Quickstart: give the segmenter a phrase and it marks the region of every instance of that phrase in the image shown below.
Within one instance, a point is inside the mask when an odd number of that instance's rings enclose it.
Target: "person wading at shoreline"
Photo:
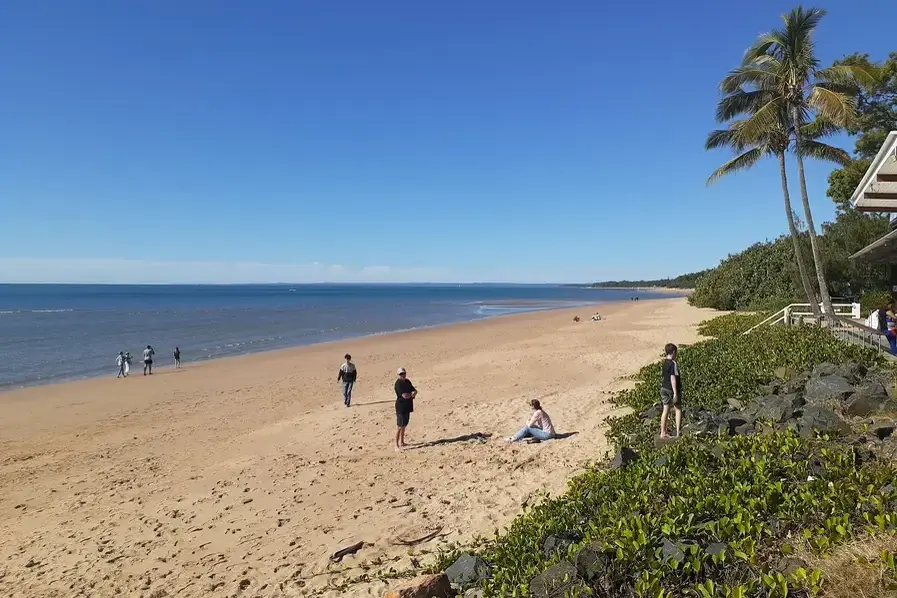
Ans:
[[[352,363],[350,354],[344,355],[345,361],[339,369],[337,381],[342,382],[343,396],[345,407],[351,407],[351,397],[355,382],[357,378],[357,367]]]
[[[675,411],[676,438],[680,435],[681,415],[681,404],[682,400],[681,393],[682,383],[680,370],[676,361],[677,348],[675,344],[669,343],[664,347],[665,359],[662,366],[661,383],[661,396],[662,410],[660,426],[660,438],[667,438],[667,421],[671,404]]]
[[[174,360],[176,369],[181,367],[181,355],[179,347],[177,345],[173,353]]]
[[[146,374],[152,375],[152,371],[153,359],[155,353],[151,345],[147,345],[143,352],[144,375],[148,375]]]
[[[397,379],[395,383],[396,401],[395,407],[397,422],[397,429],[395,439],[395,451],[401,451],[406,447],[405,438],[405,434],[406,428],[410,420],[410,416],[413,411],[413,401],[417,394],[417,390],[407,376],[405,368],[399,368],[397,372]]]
[[[125,360],[124,353],[120,352],[116,359],[116,365],[120,368],[118,373],[117,378],[125,377]]]

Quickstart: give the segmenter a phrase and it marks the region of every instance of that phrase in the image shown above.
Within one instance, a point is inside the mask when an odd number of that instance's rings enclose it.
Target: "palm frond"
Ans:
[[[850,156],[845,150],[823,143],[813,140],[804,140],[801,146],[801,155],[819,160],[832,162],[843,166],[848,164],[852,161]]]
[[[852,88],[863,86],[864,87],[870,88],[880,84],[882,75],[881,69],[873,65],[836,65],[823,69],[819,70],[815,73],[817,80],[821,83],[826,83],[841,87]]]
[[[836,125],[844,126],[852,122],[855,115],[855,99],[850,95],[830,90],[823,86],[813,86],[806,100],[807,105],[826,121]]]
[[[746,146],[755,145],[775,131],[780,130],[787,134],[788,128],[784,125],[788,122],[784,101],[781,97],[774,97],[752,113],[739,127],[736,134],[738,141]]]
[[[707,181],[708,187],[725,176],[739,172],[750,168],[760,160],[763,156],[762,150],[758,148],[753,148],[727,162],[711,174]]]
[[[716,118],[718,122],[725,122],[737,116],[752,113],[770,101],[772,95],[769,91],[760,89],[747,91],[740,88],[723,97],[718,104],[716,112]]]
[[[774,70],[764,68],[755,64],[749,62],[739,66],[728,73],[720,84],[720,90],[727,94],[731,94],[744,87],[753,87],[761,89],[774,89],[782,80]]]
[[[801,126],[801,135],[804,140],[815,140],[831,136],[840,133],[843,129],[843,127],[828,121],[822,118],[817,118],[806,123]],[[805,122],[810,119],[804,119]]]

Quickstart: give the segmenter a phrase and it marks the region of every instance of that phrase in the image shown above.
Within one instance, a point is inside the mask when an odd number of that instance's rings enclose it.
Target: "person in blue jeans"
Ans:
[[[350,408],[352,393],[357,376],[357,367],[352,363],[350,354],[344,355],[345,363],[341,365],[338,375],[338,382],[342,381],[343,397],[345,406]]]
[[[531,437],[540,440],[547,440],[555,437],[555,432],[550,418],[547,413],[543,410],[539,400],[534,399],[529,402],[534,412],[527,424],[514,436],[507,438],[507,442],[516,442],[527,437]]]

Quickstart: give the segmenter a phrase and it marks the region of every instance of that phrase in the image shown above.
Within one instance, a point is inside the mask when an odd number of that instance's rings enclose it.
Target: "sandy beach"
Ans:
[[[365,572],[406,569],[441,548],[503,527],[541,492],[560,493],[570,477],[606,452],[603,418],[615,411],[607,397],[627,383],[622,378],[659,356],[664,342],[689,343],[697,339],[694,325],[709,315],[678,298],[524,314],[476,322],[205,362],[145,377],[135,368],[130,379],[104,378],[0,393],[0,532],[0,596],[119,596],[380,596],[387,585],[380,581],[342,585]],[[404,366],[420,392],[408,432],[411,449],[396,454],[392,444],[395,427],[393,381],[397,366]],[[560,433],[576,433],[563,440],[507,446],[501,440],[521,427],[529,415],[528,400],[539,396]],[[336,376],[344,352],[351,352],[360,372],[351,409],[344,408]],[[336,565],[328,561],[332,552],[361,541],[365,547]],[[587,320],[596,309],[607,319],[595,324]],[[428,536],[433,538],[410,546],[402,544]]]

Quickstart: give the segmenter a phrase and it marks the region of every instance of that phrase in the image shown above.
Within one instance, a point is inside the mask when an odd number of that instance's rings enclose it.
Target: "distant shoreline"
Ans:
[[[643,291],[683,296],[687,296],[694,292],[694,288],[686,289],[680,289],[668,287],[627,287],[605,286],[588,286],[587,288],[595,290]]]

